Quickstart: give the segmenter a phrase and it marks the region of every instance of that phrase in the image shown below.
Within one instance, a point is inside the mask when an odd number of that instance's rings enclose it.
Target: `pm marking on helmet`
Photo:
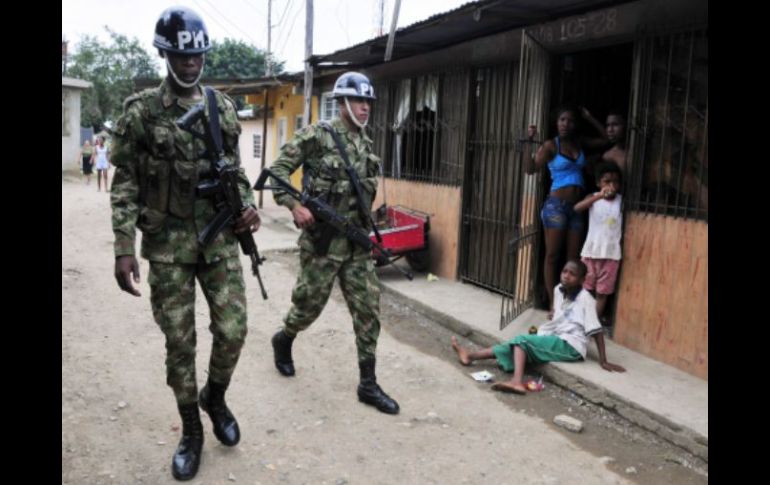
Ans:
[[[189,31],[180,31],[177,33],[178,37],[178,43],[179,49],[185,49],[186,45],[187,44],[192,41],[194,45],[193,44],[193,48],[201,48],[205,46],[205,42],[204,38],[205,32],[202,30],[196,31],[194,35]]]

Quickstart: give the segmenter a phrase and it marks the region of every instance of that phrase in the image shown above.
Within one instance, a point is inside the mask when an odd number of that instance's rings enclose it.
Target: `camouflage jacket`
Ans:
[[[207,263],[238,255],[238,244],[231,227],[226,227],[205,249],[198,244],[197,235],[215,216],[213,201],[196,197],[195,189],[200,179],[211,170],[211,162],[199,156],[204,153],[204,143],[176,126],[174,122],[190,108],[193,104],[183,103],[164,80],[160,87],[145,90],[126,99],[123,112],[113,131],[112,162],[116,169],[111,190],[112,224],[115,237],[114,250],[115,256],[134,255],[135,228],[142,230],[141,256],[152,261],[170,263],[196,263],[200,254]],[[241,131],[233,101],[217,91],[217,97],[226,161],[239,166],[238,137]],[[242,197],[245,204],[254,204],[254,199],[248,180],[240,167]]]
[[[271,166],[271,170],[280,177],[288,181],[291,174],[301,166],[303,167],[303,177],[307,179],[307,188],[314,195],[323,195],[327,201],[336,208],[338,214],[348,217],[357,225],[367,230],[371,230],[369,220],[362,221],[359,213],[357,199],[349,178],[345,170],[345,164],[331,135],[317,123],[300,130],[293,139],[282,147],[279,156]],[[335,118],[329,123],[339,135],[348,155],[349,161],[358,174],[362,185],[365,207],[363,212],[369,212],[377,191],[380,158],[372,153],[372,141],[364,131],[357,133],[349,131],[340,118]],[[327,255],[330,259],[341,261],[352,255],[357,258],[370,257],[363,249],[352,244],[345,236],[337,234],[332,241]],[[320,236],[320,225],[316,223],[301,234],[299,244],[301,249],[314,252],[313,242]],[[284,192],[274,191],[274,197],[277,203],[291,209],[300,203]]]

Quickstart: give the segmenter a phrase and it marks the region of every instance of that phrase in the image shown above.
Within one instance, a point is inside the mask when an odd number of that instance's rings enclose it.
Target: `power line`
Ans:
[[[302,10],[303,6],[301,2],[299,2],[299,7],[297,11],[294,15],[293,18],[292,23],[289,29],[280,52],[284,52],[283,51],[287,42],[290,37],[293,30],[293,27],[294,23],[299,16],[300,10]]]
[[[207,10],[209,9],[202,7],[204,6],[197,1],[199,0],[194,0],[197,6],[203,11],[207,18],[209,18],[222,28],[225,32],[233,38],[237,38],[233,34],[229,28],[224,25],[213,15]]]
[[[264,17],[265,15],[264,13],[251,3],[246,0],[242,0],[243,2],[259,14]]]
[[[338,0],[337,6],[335,8],[335,19],[339,26],[341,30],[345,33],[347,44],[350,45],[350,40],[349,36],[347,22],[348,24],[348,13],[346,8],[346,25],[343,25],[340,20],[339,9],[342,0]]]
[[[247,38],[251,41],[253,45],[256,45],[257,43],[250,35],[233,22],[229,20],[229,18],[218,10],[215,5],[208,0],[203,0],[208,4],[223,18],[240,32]]]
[[[283,47],[280,49],[278,49],[278,45],[281,44],[281,40],[283,40],[283,44],[284,46],[290,33],[290,30],[285,28],[278,28],[280,23],[280,22],[272,26],[276,28],[275,40],[274,47],[275,45],[274,52],[276,53],[280,51]],[[293,15],[296,21],[296,16],[298,12]],[[302,7],[301,3],[299,7]],[[288,8],[289,3],[287,3]]]
[[[257,45],[257,42],[247,33],[241,29],[236,24],[231,21],[223,14],[208,0],[204,0],[207,4],[211,6],[220,16],[234,27],[253,43],[253,45]]]
[[[283,13],[282,12],[281,18],[277,23],[273,25],[273,27],[277,27],[281,25],[285,17],[285,15],[291,4],[293,0],[288,0],[286,4],[286,6]]]

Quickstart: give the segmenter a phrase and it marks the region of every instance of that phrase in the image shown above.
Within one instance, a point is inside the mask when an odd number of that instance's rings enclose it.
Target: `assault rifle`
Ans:
[[[235,165],[230,164],[223,158],[224,154],[218,108],[214,92],[211,88],[205,87],[205,101],[197,104],[175,122],[178,127],[188,132],[205,143],[206,149],[205,157],[211,161],[211,177],[200,182],[196,188],[197,197],[212,198],[217,213],[213,220],[199,233],[197,240],[203,247],[208,246],[227,225],[232,225],[247,207],[243,202],[238,188],[239,170]],[[235,234],[242,250],[251,260],[253,274],[257,277],[263,299],[268,299],[260,274],[259,267],[266,258],[260,257],[256,243],[250,230]],[[200,119],[205,130],[201,133],[191,127]]]
[[[371,240],[366,232],[345,217],[340,215],[320,196],[313,197],[306,192],[301,192],[289,183],[275,175],[270,169],[264,168],[254,186],[254,190],[278,190],[283,191],[298,201],[313,214],[315,219],[326,223],[341,233],[352,242],[369,252],[374,252],[374,257],[391,265],[410,280],[414,279],[412,273],[394,264],[390,259],[392,255],[390,251],[377,242]],[[269,186],[265,185],[269,176],[279,186]]]

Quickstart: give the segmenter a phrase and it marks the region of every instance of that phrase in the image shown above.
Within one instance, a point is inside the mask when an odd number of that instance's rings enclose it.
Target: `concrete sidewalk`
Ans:
[[[708,382],[623,347],[605,338],[607,359],[628,369],[626,373],[613,373],[603,370],[597,363],[598,357],[595,344],[590,342],[587,361],[573,363],[551,363],[540,366],[540,371],[550,380],[580,395],[587,400],[613,410],[626,418],[708,461]],[[487,347],[526,332],[531,325],[540,325],[547,320],[546,312],[532,309],[526,311],[500,332],[501,295],[470,285],[447,280],[428,281],[424,274],[416,274],[414,281],[409,281],[392,268],[379,268],[380,280],[385,290],[399,297],[406,304],[482,347]]]
[[[588,360],[576,363],[551,363],[541,366],[539,370],[551,381],[574,392],[589,401],[613,410],[630,421],[646,429],[708,461],[708,382],[625,348],[605,338],[608,360],[627,368],[627,373],[611,373],[603,370],[598,364],[595,344],[589,343]],[[467,284],[448,280],[428,281],[425,274],[416,273],[414,281],[409,281],[393,268],[384,267],[377,270],[384,290],[396,296],[405,304],[480,346],[487,347],[527,331],[530,325],[540,325],[546,321],[546,312],[532,309],[526,311],[503,330],[499,331],[502,297],[498,294]],[[261,211],[263,227],[258,234],[257,241],[261,250],[295,249],[298,231],[294,227],[289,211],[282,207],[275,206],[271,197],[265,197]],[[404,260],[397,263],[406,267]]]

